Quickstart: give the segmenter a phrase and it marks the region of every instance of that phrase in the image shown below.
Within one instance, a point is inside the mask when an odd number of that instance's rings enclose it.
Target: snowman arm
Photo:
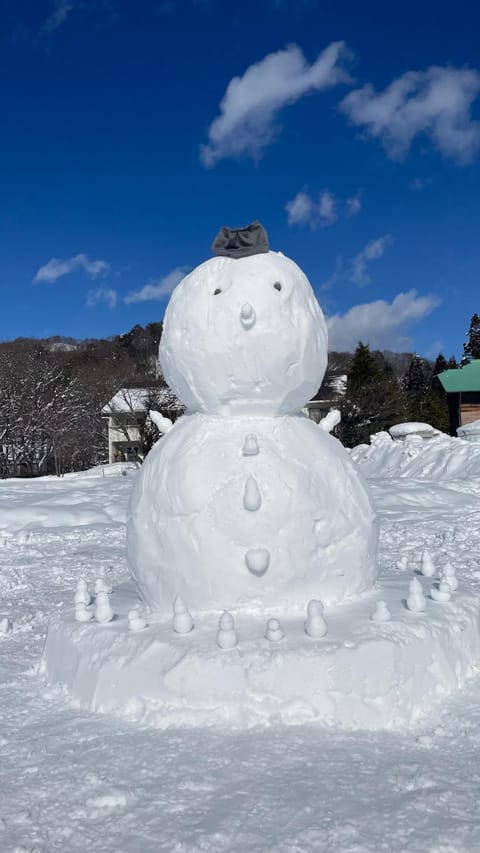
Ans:
[[[337,409],[331,409],[327,415],[322,419],[320,420],[319,425],[322,430],[326,432],[330,433],[333,429],[341,420],[341,412]]]
[[[160,412],[153,410],[149,410],[149,416],[152,421],[155,425],[161,434],[165,434],[171,429],[173,425],[172,421],[168,418],[164,417]]]

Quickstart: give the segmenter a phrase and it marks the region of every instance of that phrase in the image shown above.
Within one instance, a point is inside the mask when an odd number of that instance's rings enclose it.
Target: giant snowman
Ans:
[[[328,604],[344,602],[372,586],[376,576],[377,528],[375,514],[367,487],[340,442],[300,412],[322,383],[327,363],[327,333],[324,317],[305,274],[292,260],[269,249],[266,233],[258,222],[243,229],[221,229],[212,247],[217,255],[187,274],[174,291],[166,312],[159,359],[166,380],[186,407],[186,412],[152,449],[137,478],[132,494],[127,531],[127,557],[130,570],[144,605],[160,615],[170,614],[173,598],[179,594],[193,611],[296,612],[314,597]]]

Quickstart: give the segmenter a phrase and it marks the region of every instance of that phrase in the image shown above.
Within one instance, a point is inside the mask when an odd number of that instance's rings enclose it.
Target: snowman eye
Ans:
[[[217,295],[221,293],[222,292],[220,288],[216,288],[214,291],[213,295]]]
[[[275,282],[273,286],[277,291],[281,291],[282,287],[281,283],[279,282]]]

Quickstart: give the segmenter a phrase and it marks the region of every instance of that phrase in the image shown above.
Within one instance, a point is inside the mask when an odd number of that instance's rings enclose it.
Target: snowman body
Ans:
[[[187,412],[151,450],[133,487],[127,530],[127,560],[141,598],[153,610],[167,614],[177,594],[196,610],[299,611],[314,597],[331,604],[350,599],[372,585],[376,575],[377,524],[367,487],[341,444],[300,413],[302,407],[320,386],[326,368],[327,340],[324,318],[305,275],[294,262],[277,253],[269,252],[239,259],[215,258],[195,269],[175,290],[166,313],[160,352],[161,365],[167,382],[187,406]]]

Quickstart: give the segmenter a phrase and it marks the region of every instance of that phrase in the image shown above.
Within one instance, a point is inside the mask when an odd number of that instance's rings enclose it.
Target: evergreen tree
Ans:
[[[434,364],[433,369],[433,376],[437,376],[438,374],[443,372],[448,369],[448,364],[446,359],[442,353],[439,353]]]
[[[403,381],[407,416],[409,420],[429,423],[436,428],[444,431],[448,431],[449,422],[447,402],[445,393],[437,376],[438,372],[437,367],[444,369],[447,363],[443,355],[438,357],[433,368],[428,362],[417,355],[414,355]]]
[[[475,313],[472,317],[467,335],[467,339],[463,347],[464,351],[464,356],[467,360],[474,359],[480,359],[480,316]]]
[[[342,419],[339,429],[340,440],[347,446],[353,446],[361,442],[368,441],[370,434],[386,429],[403,418],[402,403],[398,385],[392,370],[381,353],[372,353],[367,345],[360,342],[354,354],[348,375],[346,396],[342,408]]]
[[[455,356],[451,356],[448,361],[447,365],[447,369],[458,369],[458,365]]]

